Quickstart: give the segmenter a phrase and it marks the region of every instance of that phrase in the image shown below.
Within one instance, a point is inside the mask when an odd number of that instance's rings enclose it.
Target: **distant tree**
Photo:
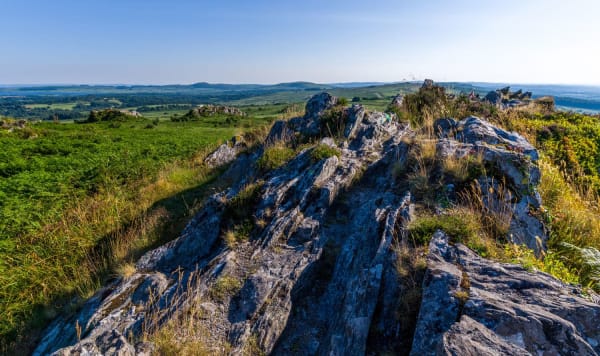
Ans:
[[[88,122],[98,122],[99,120],[97,116],[97,115],[96,111],[92,110],[89,115],[87,121]]]

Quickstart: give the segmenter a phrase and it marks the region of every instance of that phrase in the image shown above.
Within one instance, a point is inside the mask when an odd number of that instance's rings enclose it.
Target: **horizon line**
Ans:
[[[166,83],[162,84],[154,83],[88,83],[83,82],[79,83],[16,83],[4,84],[0,83],[0,88],[22,88],[52,86],[58,87],[79,86],[94,86],[98,87],[121,86],[133,87],[138,86],[156,87],[175,86],[190,86],[198,84],[219,85],[246,85],[269,86],[288,84],[302,83],[318,85],[335,85],[354,84],[377,85],[386,85],[410,83],[422,83],[425,79],[419,80],[381,81],[357,81],[335,82],[316,82],[300,80],[268,83],[246,82],[214,82],[200,81],[185,83]],[[475,84],[522,85],[541,85],[564,86],[600,87],[600,83],[594,84],[547,82],[510,82],[478,81],[474,80],[466,81],[458,81],[454,80],[438,81],[433,80],[435,83],[446,84],[456,83],[465,84]]]

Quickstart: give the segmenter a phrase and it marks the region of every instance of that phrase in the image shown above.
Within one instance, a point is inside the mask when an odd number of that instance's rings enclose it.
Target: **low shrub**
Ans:
[[[343,135],[348,114],[344,106],[340,105],[337,105],[329,109],[324,112],[320,119],[321,128],[320,129],[322,136],[335,137],[339,137]]]

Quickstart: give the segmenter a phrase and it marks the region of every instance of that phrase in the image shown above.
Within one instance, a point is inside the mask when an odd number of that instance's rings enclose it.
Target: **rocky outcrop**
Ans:
[[[597,322],[600,312],[600,306],[583,297],[579,289],[564,284],[546,274],[530,272],[519,266],[494,262],[481,258],[462,244],[450,245],[446,234],[438,230],[431,241],[428,259],[428,268],[423,286],[423,297],[411,355],[595,355],[599,353],[600,326]]]
[[[324,92],[314,96],[307,102],[305,110],[305,116],[291,119],[288,123],[289,125],[294,131],[299,133],[306,137],[311,137],[318,136],[321,130],[320,119],[323,114],[326,110],[330,109],[336,105],[338,101],[337,97],[332,96],[328,93]]]
[[[516,107],[528,106],[530,104],[532,97],[532,92],[524,92],[520,89],[515,92],[511,92],[510,87],[505,87],[500,89],[488,92],[482,101],[486,101],[496,106],[503,107],[503,108]]]
[[[244,151],[247,147],[242,137],[233,137],[230,141],[225,143],[221,145],[214,151],[206,157],[204,161],[209,168],[213,168],[227,164],[233,161],[237,156],[240,152]]]
[[[246,114],[238,108],[228,106],[220,105],[207,104],[203,104],[198,106],[190,111],[191,114],[194,115],[206,117],[207,116],[212,116],[220,114],[220,115],[241,116],[245,116]]]
[[[406,224],[415,216],[415,197],[407,183],[407,173],[398,173],[398,167],[406,164],[416,132],[383,113],[366,111],[360,104],[341,109],[336,98],[324,92],[308,101],[305,116],[275,123],[264,145],[279,141],[294,146],[297,137],[309,137],[320,146],[334,146],[336,154],[325,157],[312,154],[315,146],[301,145],[295,157],[277,169],[266,172],[256,167],[265,147],[241,153],[237,142],[221,147],[206,160],[211,167],[230,162],[220,179],[230,187],[209,197],[178,238],[145,254],[137,263],[135,274],[116,280],[97,293],[74,315],[58,317],[49,327],[34,354],[140,354],[152,351],[152,345],[141,341],[145,333],[189,313],[193,306],[203,310],[194,327],[205,331],[200,338],[210,352],[217,354],[228,348],[231,354],[262,352],[277,355],[359,355],[395,351],[408,355],[412,343],[414,353],[462,353],[474,346],[489,353],[517,353],[529,349],[520,345],[518,337],[501,332],[511,318],[498,311],[496,321],[484,322],[485,312],[476,310],[492,304],[487,288],[514,304],[534,302],[526,290],[538,288],[538,280],[567,294],[569,288],[544,275],[532,275],[514,266],[501,265],[481,259],[462,246],[450,246],[441,234],[437,234],[431,245],[418,325],[413,340],[409,322],[399,314],[410,286],[398,273],[398,245],[409,243],[404,240]],[[463,157],[479,152],[511,184],[501,187],[484,175],[476,178],[485,191],[506,189],[515,194],[510,206],[516,224],[510,232],[528,244],[535,234],[545,242],[544,226],[528,212],[540,201],[534,192],[540,176],[536,165],[537,151],[520,136],[497,128],[483,120],[473,117],[458,122],[450,118],[438,123],[437,155]],[[564,342],[569,349],[583,351],[597,339],[593,325],[558,311],[563,307],[578,313],[595,311],[589,301],[581,311],[566,298],[552,310],[555,301],[543,305],[553,314],[572,321],[572,329],[560,329],[553,347]],[[320,138],[323,114],[334,107],[344,120],[337,138]],[[523,332],[523,342],[542,343],[548,340]],[[500,196],[489,195],[487,205],[501,204]],[[464,290],[470,299],[465,303],[455,293]],[[575,344],[560,335],[576,335]],[[492,276],[507,276],[495,285]],[[465,272],[470,277],[471,287],[464,284]],[[172,337],[182,342],[185,332]],[[539,316],[541,330],[549,329]]]
[[[516,244],[524,244],[539,254],[546,249],[547,232],[543,224],[534,216],[535,212],[542,204],[540,196],[536,189],[540,181],[541,175],[536,163],[539,158],[537,150],[519,134],[503,130],[494,126],[488,122],[475,117],[470,117],[457,122],[452,119],[440,119],[435,121],[436,134],[441,138],[438,142],[438,151],[441,156],[453,156],[461,159],[474,154],[480,154],[490,170],[489,175],[478,180],[482,192],[494,192],[489,194],[483,194],[486,204],[491,207],[503,205],[511,211],[509,238]],[[511,198],[510,207],[506,207],[507,196]],[[504,178],[504,182],[498,181],[498,177]]]

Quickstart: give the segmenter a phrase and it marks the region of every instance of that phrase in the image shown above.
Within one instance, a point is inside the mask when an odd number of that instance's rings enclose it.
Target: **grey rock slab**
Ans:
[[[574,355],[596,355],[600,350],[595,342],[600,334],[600,326],[597,322],[600,312],[600,306],[583,297],[575,287],[567,285],[544,273],[530,272],[519,266],[494,262],[480,257],[462,244],[450,245],[447,236],[439,230],[433,237],[430,245],[427,276],[423,284],[423,298],[411,354],[416,355],[460,354],[517,355],[531,354]],[[468,298],[461,302],[456,297],[461,290],[467,292]]]

